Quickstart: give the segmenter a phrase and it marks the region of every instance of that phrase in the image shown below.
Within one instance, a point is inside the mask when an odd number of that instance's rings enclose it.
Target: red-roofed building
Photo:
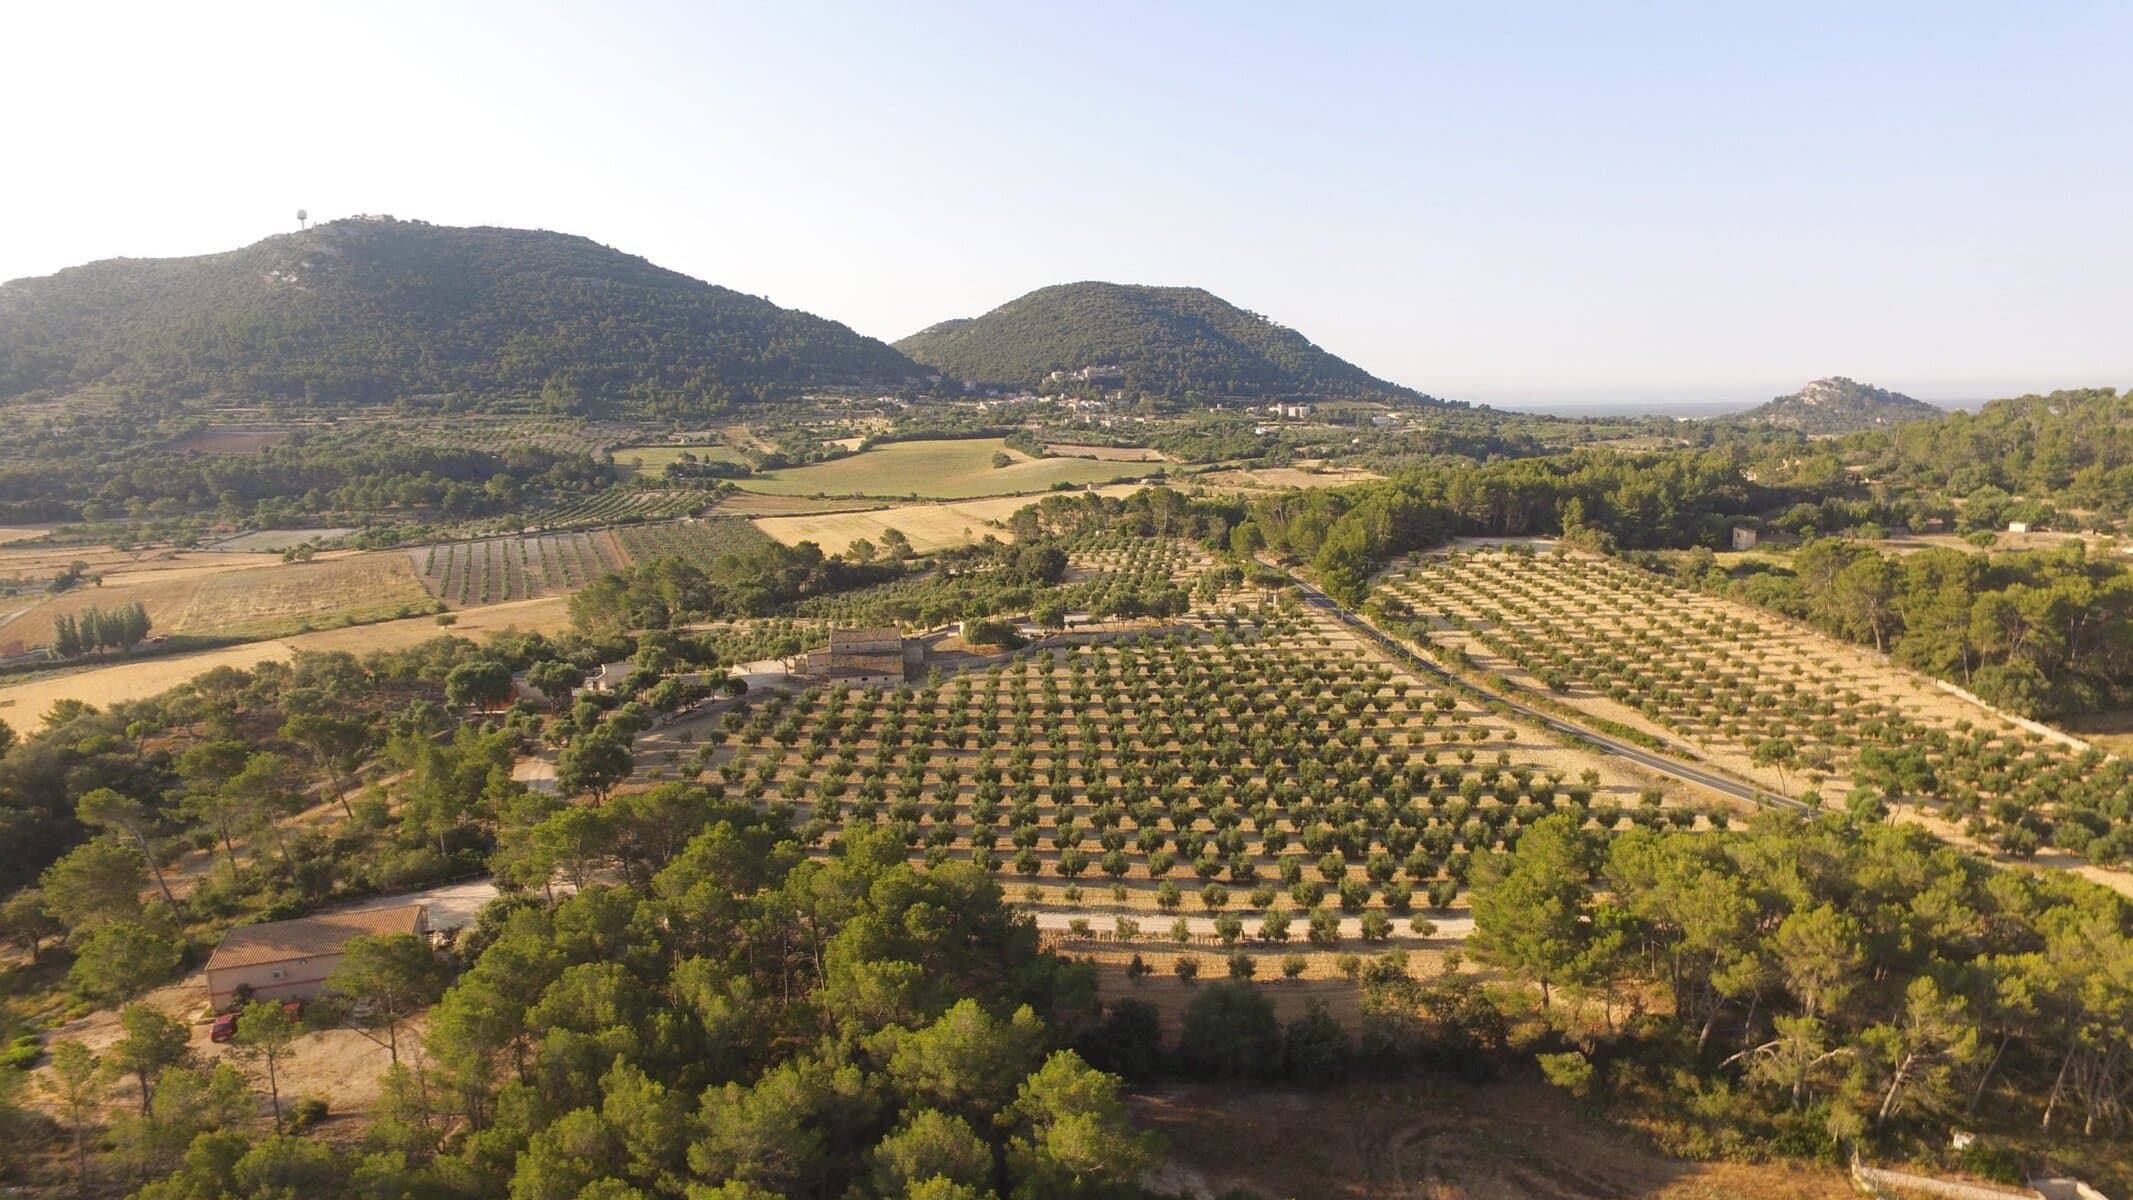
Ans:
[[[358,937],[397,934],[428,935],[427,906],[408,905],[241,926],[229,929],[205,967],[211,1009],[220,1012],[228,1008],[243,988],[257,999],[277,1001],[315,996],[343,955],[347,942]]]

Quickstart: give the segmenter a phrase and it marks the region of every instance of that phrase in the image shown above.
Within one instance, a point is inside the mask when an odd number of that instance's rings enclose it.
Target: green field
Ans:
[[[743,490],[776,495],[852,495],[957,499],[1045,491],[1060,483],[1103,483],[1143,477],[1153,465],[1063,458],[1035,459],[1008,449],[1000,438],[890,443],[854,456],[797,468],[766,473],[735,481]],[[1004,452],[1016,461],[998,469],[992,465],[994,455]]]
[[[691,454],[699,461],[744,463],[749,460],[741,450],[731,445],[662,445],[624,446],[613,451],[614,462],[626,478],[643,471],[657,473],[670,463],[677,461],[684,452]]]

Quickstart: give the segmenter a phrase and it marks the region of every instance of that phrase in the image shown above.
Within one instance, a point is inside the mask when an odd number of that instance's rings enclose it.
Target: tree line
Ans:
[[[2133,516],[2133,396],[2105,388],[2071,390],[1992,401],[1974,413],[1953,412],[1937,419],[1854,437],[1841,443],[1845,457],[1866,465],[1870,477],[1896,484],[1943,493],[1963,500],[1965,509],[1979,494],[2022,497],[2029,502],[2055,501],[2069,507],[2099,512],[2114,526]]]
[[[769,542],[720,556],[704,567],[666,555],[599,577],[570,599],[571,619],[579,630],[608,635],[631,630],[664,629],[678,620],[770,616],[803,599],[894,579],[905,572],[903,560],[893,557],[861,563],[844,556],[828,556],[812,541],[789,547]]]
[[[150,631],[151,622],[143,604],[137,601],[106,610],[90,605],[76,613],[62,614],[53,618],[52,650],[60,657],[71,658],[108,649],[126,649],[144,640]]]
[[[1702,586],[1804,620],[1835,636],[1887,652],[1902,663],[1961,686],[1991,703],[2030,716],[2047,718],[2109,709],[2133,702],[2133,572],[2117,562],[2091,557],[2081,541],[2048,550],[1989,554],[1934,548],[1908,554],[1884,553],[1857,541],[1826,537],[1809,542],[1790,558],[1789,567],[1759,562],[1719,571],[1708,554],[1645,561],[1679,573]]]
[[[1588,448],[1564,455],[1409,471],[1384,481],[1347,488],[1291,491],[1253,500],[1246,520],[1230,532],[1232,549],[1249,554],[1265,548],[1309,563],[1327,592],[1351,604],[1360,604],[1376,571],[1397,555],[1436,545],[1453,536],[1560,535],[1598,549],[1718,546],[1732,524],[1785,498],[1748,481],[1736,456],[1717,449],[1637,456]]]

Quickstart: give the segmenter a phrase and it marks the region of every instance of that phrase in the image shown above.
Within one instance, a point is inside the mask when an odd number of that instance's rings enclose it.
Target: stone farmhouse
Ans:
[[[867,688],[900,686],[907,679],[906,666],[923,661],[924,643],[905,638],[896,627],[832,629],[827,648],[808,652],[806,659],[806,674],[836,685]]]

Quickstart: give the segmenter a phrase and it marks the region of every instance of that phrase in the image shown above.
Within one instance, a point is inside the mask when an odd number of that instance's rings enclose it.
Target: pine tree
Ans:
[[[77,622],[72,615],[62,615],[55,618],[53,624],[53,646],[55,653],[62,657],[74,657],[84,652]]]
[[[147,638],[151,628],[151,622],[142,602],[136,600],[126,608],[124,630],[124,644],[128,646],[136,645]]]

